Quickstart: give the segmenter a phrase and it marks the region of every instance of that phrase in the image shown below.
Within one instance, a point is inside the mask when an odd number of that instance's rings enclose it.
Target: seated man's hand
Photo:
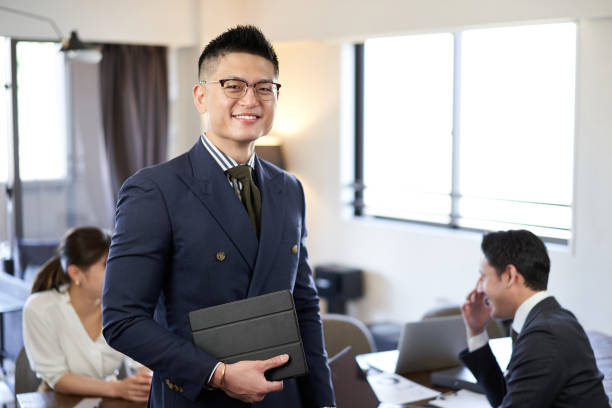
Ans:
[[[479,289],[480,281],[479,281],[476,288],[470,292],[461,308],[463,317],[468,330],[468,334],[471,336],[475,336],[483,332],[491,318],[492,307],[487,305],[485,302],[485,294]]]
[[[257,361],[242,361],[237,363],[225,365],[225,372],[220,366],[215,372],[211,381],[211,385],[222,390],[231,397],[247,403],[252,403],[262,401],[267,393],[281,391],[283,388],[283,381],[268,381],[265,377],[264,373],[269,369],[281,366],[287,363],[289,359],[287,353],[267,360]]]

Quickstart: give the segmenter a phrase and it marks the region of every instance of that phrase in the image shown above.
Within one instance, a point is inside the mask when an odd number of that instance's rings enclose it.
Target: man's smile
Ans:
[[[261,118],[261,116],[259,115],[254,114],[250,113],[241,113],[239,114],[233,114],[232,117],[236,119],[247,120],[255,120]]]

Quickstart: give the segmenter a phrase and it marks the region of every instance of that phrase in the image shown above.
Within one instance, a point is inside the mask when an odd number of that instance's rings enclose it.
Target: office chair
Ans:
[[[21,349],[15,362],[15,395],[23,393],[36,392],[41,382],[41,380],[36,376],[35,372],[31,370],[27,356],[24,348]]]
[[[377,351],[372,335],[369,330],[362,322],[355,318],[350,316],[338,314],[321,314],[325,344],[329,359],[348,346],[350,346],[355,354],[363,354]]]
[[[422,320],[432,318],[450,316],[461,314],[461,307],[457,305],[447,305],[430,309],[423,315]],[[509,335],[503,323],[493,318],[487,327],[487,331],[489,338],[495,338],[506,337]]]

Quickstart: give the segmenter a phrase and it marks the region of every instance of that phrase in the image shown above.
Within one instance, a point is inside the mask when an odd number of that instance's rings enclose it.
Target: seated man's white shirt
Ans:
[[[23,332],[24,344],[31,367],[41,379],[45,381],[53,388],[58,381],[67,373],[77,374],[99,379],[104,379],[116,373],[121,363],[126,357],[121,353],[111,348],[100,333],[95,341],[90,338],[71,303],[66,286],[61,288],[59,292],[53,289],[33,294],[28,299],[23,310]]]
[[[537,304],[551,295],[550,293],[545,290],[536,293],[527,299],[520,305],[515,314],[512,325],[512,328],[517,334],[521,332],[522,328],[529,313]],[[489,338],[486,329],[483,332],[475,336],[468,336],[468,350],[472,352],[484,346],[488,343]]]

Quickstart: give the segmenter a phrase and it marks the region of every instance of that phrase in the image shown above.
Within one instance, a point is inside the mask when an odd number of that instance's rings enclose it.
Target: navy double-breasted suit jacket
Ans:
[[[154,370],[149,405],[155,407],[243,407],[247,405],[218,390],[208,390],[205,385],[218,360],[193,345],[188,317],[189,311],[289,288],[293,294],[309,370],[306,377],[284,381],[284,391],[269,394],[254,407],[315,407],[335,405],[326,354],[323,344],[318,297],[307,260],[304,194],[300,182],[294,177],[257,157],[255,164],[255,172],[262,199],[261,233],[258,239],[246,212],[223,172],[199,140],[190,151],[168,162],[141,170],[126,181],[119,194],[115,229],[109,254],[103,296],[103,334],[111,346]]]

